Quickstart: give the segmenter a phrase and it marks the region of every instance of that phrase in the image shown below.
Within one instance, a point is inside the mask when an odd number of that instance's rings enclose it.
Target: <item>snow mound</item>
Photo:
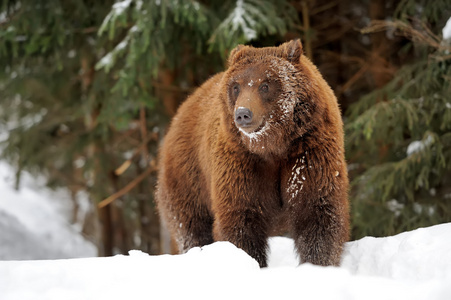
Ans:
[[[13,187],[15,173],[12,167],[4,161],[0,161],[0,260],[31,259],[45,259],[68,258],[97,256],[97,247],[82,237],[75,226],[69,224],[67,207],[70,207],[69,193],[65,190],[53,191],[44,187],[44,180],[40,181],[26,172],[23,173],[20,190],[16,191]]]
[[[383,238],[366,237],[358,241],[348,243],[346,247],[345,254],[342,261],[342,266],[355,274],[378,276],[399,280],[422,281],[448,278],[451,287],[451,223],[425,228],[421,228],[411,232],[406,232],[395,236]]]
[[[22,299],[131,299],[135,298],[164,299],[281,299],[285,298],[324,299],[451,299],[451,281],[451,223],[416,230],[385,238],[365,238],[347,244],[341,267],[322,267],[305,264],[298,266],[292,240],[280,237],[270,239],[269,268],[259,269],[257,262],[240,249],[227,242],[219,242],[200,248],[193,248],[187,254],[153,256],[134,250],[127,256],[120,255],[107,258],[88,258],[42,261],[0,261],[0,300]]]

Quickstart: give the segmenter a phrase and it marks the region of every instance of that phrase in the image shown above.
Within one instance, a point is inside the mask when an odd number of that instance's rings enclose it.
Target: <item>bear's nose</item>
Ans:
[[[253,114],[251,110],[247,108],[243,107],[240,107],[236,109],[235,114],[235,121],[238,126],[245,127],[250,125],[252,121]]]

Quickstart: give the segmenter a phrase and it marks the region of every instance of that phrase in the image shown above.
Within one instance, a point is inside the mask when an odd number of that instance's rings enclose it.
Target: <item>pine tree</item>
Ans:
[[[157,149],[170,115],[174,113],[179,102],[196,86],[212,74],[223,69],[227,51],[237,44],[268,36],[281,36],[297,21],[294,8],[284,1],[213,1],[209,2],[156,0],[150,1],[129,0],[121,1],[65,1],[55,0],[20,1],[0,1],[0,126],[9,132],[2,144],[1,156],[17,167],[17,185],[20,186],[20,175],[23,170],[46,175],[50,186],[68,186],[74,194],[80,191],[87,191],[95,209],[94,218],[100,221],[101,234],[100,253],[105,256],[138,248],[153,254],[160,252],[158,222],[153,203]],[[85,233],[97,235],[86,228]]]
[[[413,1],[402,1],[398,7],[394,21],[376,21],[364,32],[374,32],[388,29],[411,40],[402,51],[412,52],[412,60],[401,68],[387,85],[363,97],[350,108],[347,125],[347,142],[351,173],[356,177],[353,183],[353,217],[355,238],[367,235],[384,236],[419,227],[451,221],[451,112],[449,100],[451,89],[451,45],[440,38],[441,30],[451,13],[451,6],[445,1],[437,1],[420,3]]]
[[[100,36],[107,34],[110,40],[117,40],[115,48],[106,54],[96,65],[96,69],[104,69],[107,73],[112,66],[120,67],[120,71],[115,75],[119,78],[114,89],[128,95],[133,95],[136,83],[149,79],[161,81],[161,71],[166,69],[179,73],[191,73],[180,78],[192,77],[197,78],[197,85],[210,75],[223,69],[225,56],[231,49],[240,43],[247,43],[267,35],[282,35],[296,23],[297,17],[295,10],[285,1],[264,0],[212,1],[205,3],[190,0],[144,1],[125,0],[114,4],[113,8],[104,20],[99,30]],[[178,82],[179,85],[190,85],[190,82]],[[139,96],[148,99],[149,94]],[[204,70],[207,65],[212,69]],[[206,55],[210,63],[205,60]]]

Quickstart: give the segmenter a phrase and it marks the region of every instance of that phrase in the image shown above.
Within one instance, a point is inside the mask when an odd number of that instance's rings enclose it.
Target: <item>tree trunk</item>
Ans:
[[[177,98],[174,92],[161,89],[157,92],[159,92],[161,98],[162,98],[165,109],[168,116],[174,116],[177,110],[179,104],[177,100]],[[173,71],[169,70],[165,70],[161,71],[160,79],[162,83],[163,86],[170,86],[174,83],[175,75]]]
[[[87,146],[86,150],[87,158],[93,161],[94,165],[90,172],[90,176],[93,181],[92,186],[96,187],[90,194],[91,201],[92,201],[96,208],[97,218],[100,222],[101,227],[100,232],[101,240],[101,245],[98,250],[99,256],[109,256],[113,255],[114,236],[112,230],[111,207],[106,207],[99,209],[96,205],[103,199],[106,189],[106,187],[100,188],[101,184],[105,184],[104,180],[101,177],[102,171],[100,159],[102,146],[98,141],[94,140]],[[95,94],[90,94],[89,90],[94,79],[95,74],[94,63],[89,52],[84,52],[84,55],[81,56],[80,65],[82,71],[81,76],[82,102],[90,103],[88,102],[95,103]],[[100,114],[101,106],[97,105],[86,112],[85,125],[87,132],[92,132],[96,129],[98,122],[98,117]]]
[[[375,88],[380,88],[386,85],[391,79],[390,72],[388,72],[389,68],[389,57],[390,53],[389,48],[389,43],[386,37],[385,30],[380,32],[375,32],[370,35],[372,47],[370,60],[372,63],[371,69],[372,75],[374,82]],[[371,0],[369,7],[369,11],[371,20],[382,20],[386,17],[385,10],[385,0]]]
[[[111,207],[112,206],[108,205],[98,210],[101,223],[102,243],[102,247],[100,247],[99,256],[112,256],[113,254],[113,244],[114,244],[112,228],[111,211]]]
[[[310,22],[309,5],[308,1],[302,1],[301,5],[302,9],[302,15],[303,29],[305,34],[304,47],[306,56],[310,59],[314,58],[313,57],[312,51],[311,32]]]

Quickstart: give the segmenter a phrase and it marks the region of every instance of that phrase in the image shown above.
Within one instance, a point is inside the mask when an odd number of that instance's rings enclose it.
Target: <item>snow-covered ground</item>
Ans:
[[[243,251],[226,242],[218,242],[202,248],[195,248],[183,255],[150,256],[139,251],[130,251],[130,255],[104,258],[66,258],[96,255],[95,247],[83,239],[67,221],[67,213],[63,208],[69,203],[65,191],[53,192],[44,188],[27,174],[19,191],[12,190],[13,176],[12,168],[0,161],[0,282],[0,300],[55,299],[229,299],[408,299],[451,299],[451,223],[406,232],[392,237],[378,238],[367,237],[357,241],[347,243],[341,267],[320,267],[307,264],[298,266],[292,239],[279,237],[270,239],[269,268],[260,269],[257,263]]]
[[[20,188],[17,192],[14,188],[14,169],[4,161],[0,161],[0,260],[27,259],[46,259],[67,258],[96,256],[97,251],[94,245],[83,238],[77,230],[76,226],[69,224],[69,209],[71,202],[68,192],[64,190],[53,191],[44,187],[44,180],[37,179],[24,172],[22,178]],[[80,204],[86,204],[87,199],[83,199],[83,195],[79,195]]]
[[[231,299],[407,299],[451,299],[451,223],[417,230],[386,238],[366,238],[347,244],[341,267],[320,267],[307,264],[298,267],[291,239],[278,237],[270,240],[271,250],[269,268],[260,269],[256,261],[228,242],[218,242],[202,248],[195,248],[183,255],[172,255],[150,256],[139,251],[131,251],[129,256],[120,255],[107,258],[87,258],[40,261],[0,261],[0,299],[6,300],[19,299]]]

